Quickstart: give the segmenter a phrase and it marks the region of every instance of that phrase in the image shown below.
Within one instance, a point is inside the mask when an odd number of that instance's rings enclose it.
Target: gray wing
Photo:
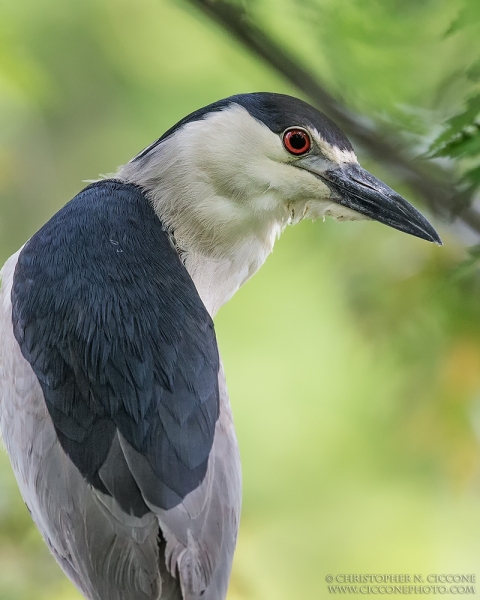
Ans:
[[[3,287],[0,299],[0,328],[2,339],[0,351],[0,426],[22,495],[38,527],[62,568],[88,599],[96,600],[223,600],[226,594],[238,523],[240,498],[240,475],[238,454],[223,377],[220,373],[220,414],[215,427],[214,440],[204,480],[198,488],[186,495],[181,503],[170,509],[161,509],[148,500],[148,489],[143,497],[149,509],[142,517],[128,514],[112,496],[103,493],[89,484],[65,452],[60,443],[37,378],[28,362],[23,357],[12,330],[11,287],[18,253],[7,262],[2,272]],[[144,469],[141,455],[118,433],[108,460],[115,460],[115,443],[123,449],[128,462],[135,463],[137,469]]]

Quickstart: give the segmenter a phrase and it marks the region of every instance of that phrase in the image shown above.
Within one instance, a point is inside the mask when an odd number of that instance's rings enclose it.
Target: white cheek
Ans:
[[[267,161],[259,162],[255,169],[264,168],[263,179],[269,181],[268,190],[275,193],[283,203],[288,204],[311,199],[323,199],[330,198],[331,194],[330,190],[326,184],[316,177],[304,169],[296,168],[290,164],[268,160]],[[258,173],[259,179],[262,176]]]
[[[241,197],[268,191],[270,180],[269,166],[282,158],[284,153],[280,139],[264,125],[252,118],[243,107],[234,106],[227,111],[215,113],[200,124],[209,126],[204,128],[203,135],[198,135],[191,142],[198,166],[207,177],[216,190],[235,200],[241,200]]]

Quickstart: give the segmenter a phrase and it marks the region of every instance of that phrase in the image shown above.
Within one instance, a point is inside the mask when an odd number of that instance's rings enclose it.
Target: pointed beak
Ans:
[[[320,174],[316,173],[328,186],[334,194],[336,202],[354,211],[401,231],[437,244],[442,246],[442,241],[433,227],[420,212],[402,197],[389,187],[357,164],[350,163],[341,167],[324,171]]]

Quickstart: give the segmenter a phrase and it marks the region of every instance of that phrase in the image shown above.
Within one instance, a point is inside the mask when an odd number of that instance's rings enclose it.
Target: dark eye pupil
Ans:
[[[300,133],[294,133],[289,137],[289,142],[293,149],[300,150],[304,148],[306,144],[306,140],[304,134]]]
[[[292,154],[297,155],[305,154],[310,148],[311,143],[308,134],[301,130],[302,129],[291,128],[284,133],[283,140],[284,145],[287,151],[288,151]]]

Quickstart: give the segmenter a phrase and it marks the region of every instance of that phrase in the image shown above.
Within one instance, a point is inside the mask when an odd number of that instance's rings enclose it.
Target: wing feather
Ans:
[[[12,291],[14,333],[23,354],[37,376],[62,447],[88,481],[102,492],[112,494],[127,511],[141,505],[141,497],[132,503],[111,481],[121,478],[120,465],[110,470],[109,452],[117,455],[120,447],[116,437],[119,433],[149,464],[160,484],[155,497],[159,507],[169,509],[200,484],[205,475],[219,411],[218,378],[219,360],[213,324],[191,280],[142,190],[136,186],[106,179],[88,187],[69,203],[29,240],[19,255]],[[162,497],[161,489],[172,490]]]

